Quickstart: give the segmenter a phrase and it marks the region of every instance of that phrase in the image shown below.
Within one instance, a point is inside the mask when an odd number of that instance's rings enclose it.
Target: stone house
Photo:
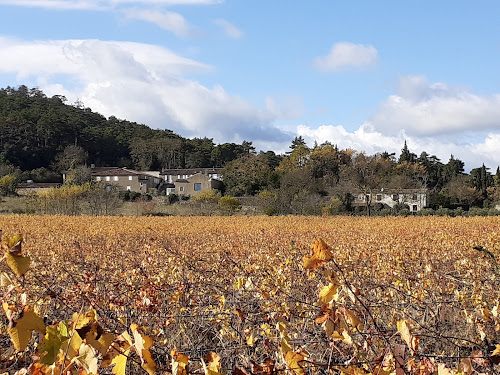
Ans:
[[[175,187],[173,192],[179,195],[190,196],[195,196],[203,191],[215,189],[219,190],[223,190],[223,182],[215,178],[207,176],[206,174],[198,173],[189,177],[185,179],[179,179],[175,181]]]
[[[121,190],[125,190],[142,193],[147,193],[154,189],[158,189],[163,181],[159,174],[152,172],[138,171],[126,168],[108,167],[110,168],[96,168],[91,170],[92,177],[96,181],[104,183],[108,187],[114,186]]]
[[[376,204],[384,204],[392,208],[397,204],[404,204],[409,206],[410,212],[417,212],[428,206],[428,202],[429,198],[427,189],[383,189],[377,190],[373,190],[369,193],[365,193],[359,192],[354,194],[354,206],[367,206],[367,204],[373,207]]]
[[[222,177],[220,173],[221,168],[187,168],[185,169],[164,169],[160,175],[161,177],[162,175],[166,183],[173,183],[178,180],[185,179],[193,176],[198,173],[206,176],[212,178],[222,181]]]
[[[222,180],[222,176],[220,173],[220,168],[190,168],[188,169],[173,169],[163,170],[160,176],[163,176],[166,195],[175,193],[175,194],[187,196],[194,196],[200,193],[201,191],[213,189],[222,190],[224,186]]]

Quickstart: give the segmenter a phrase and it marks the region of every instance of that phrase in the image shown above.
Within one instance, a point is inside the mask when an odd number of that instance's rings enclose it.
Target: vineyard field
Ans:
[[[350,217],[83,217],[10,215],[0,217],[4,252],[0,268],[0,294],[3,306],[0,323],[0,373],[16,374],[203,374],[210,375],[291,374],[395,375],[412,374],[465,375],[500,374],[500,217],[388,217],[384,218]]]

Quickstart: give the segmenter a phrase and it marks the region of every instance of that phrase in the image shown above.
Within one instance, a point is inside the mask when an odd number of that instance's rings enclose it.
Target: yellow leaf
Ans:
[[[5,240],[5,244],[7,247],[8,252],[12,254],[19,255],[21,254],[21,247],[23,240],[24,240],[22,235],[15,235],[10,237],[9,237]]]
[[[0,274],[0,286],[5,287],[9,286],[12,284],[12,280],[10,278],[7,274],[8,273],[2,272],[4,273]]]
[[[221,368],[221,358],[218,354],[214,352],[211,352],[207,354],[206,358],[209,363],[208,365],[208,369],[212,371],[212,372],[219,373]]]
[[[308,353],[304,351],[297,352],[289,351],[284,354],[284,358],[287,365],[289,369],[293,371],[297,375],[304,375],[306,374],[305,370],[308,364],[303,361],[308,357]]]
[[[279,321],[277,324],[277,328],[280,333],[281,338],[280,347],[280,348],[283,354],[289,351],[292,351],[293,349],[289,343],[289,338],[287,332],[285,323],[283,321]]]
[[[126,365],[128,357],[130,353],[130,349],[128,349],[125,351],[120,355],[116,357],[112,360],[111,364],[114,364],[114,367],[112,369],[112,373],[118,375],[125,375],[126,373]]]
[[[290,344],[288,340],[288,337],[282,337],[280,345],[280,350],[281,348],[282,353],[286,353],[293,350],[293,349]]]
[[[352,345],[353,343],[352,338],[345,329],[342,333],[342,340],[345,344]]]
[[[40,333],[45,334],[46,328],[43,319],[38,316],[34,311],[34,306],[25,306],[21,314],[21,317],[17,319],[9,319],[9,327],[7,330],[16,350],[20,351],[24,351],[31,340],[32,332],[35,330]]]
[[[97,350],[103,355],[105,355],[109,348],[111,344],[115,339],[115,335],[108,333],[101,334],[98,340],[95,340],[99,332],[93,331],[87,333],[85,339],[87,343]]]
[[[339,286],[340,285],[331,283],[327,286],[324,286],[321,290],[319,294],[319,299],[320,303],[324,305],[329,303],[333,300],[337,301],[339,297]]]
[[[317,267],[323,263],[323,262],[331,260],[333,256],[330,248],[320,237],[311,247],[311,256],[303,256],[304,269],[313,269]]]
[[[6,253],[5,255],[7,263],[14,273],[19,277],[23,275],[28,271],[30,264],[31,260],[29,256],[22,256],[9,253]]]
[[[84,314],[74,313],[72,317],[72,321],[73,321],[75,325],[74,326],[75,329],[80,329],[88,325],[97,321],[97,314],[95,310],[94,309],[90,309]]]
[[[149,350],[150,347],[154,344],[152,339],[148,336],[140,332],[142,328],[134,324],[130,325],[134,338],[134,344],[136,351],[140,358],[142,366],[150,375],[154,375],[156,369],[156,365]]]
[[[246,340],[247,341],[247,345],[251,346],[252,347],[253,347],[255,343],[253,332],[252,330]]]
[[[76,331],[73,331],[73,333],[69,341],[66,341],[65,345],[63,345],[59,354],[61,358],[71,359],[77,356],[78,354],[79,349],[83,342],[83,341],[80,336]]]
[[[413,336],[410,332],[409,325],[408,327],[408,322],[405,320],[399,320],[397,323],[398,332],[400,333],[401,337],[413,353],[415,353],[418,348],[419,341],[419,337]]]
[[[38,351],[42,357],[42,363],[47,365],[51,365],[55,363],[63,345],[63,344],[69,340],[69,334],[68,330],[67,321],[62,321],[56,324],[46,327],[46,333],[43,339],[40,343],[38,347]]]
[[[172,350],[171,354],[172,358],[172,375],[187,375],[187,367],[189,359],[189,357],[181,353],[179,353],[175,350]]]
[[[500,355],[500,344],[497,344],[496,347],[497,348],[493,351],[492,356],[496,355]]]
[[[104,355],[101,363],[101,367],[108,367],[114,365],[112,372],[115,374],[124,375],[125,373],[127,357],[130,351],[130,347],[132,346],[132,340],[129,334],[125,331],[119,336],[115,339],[109,348],[108,352]]]

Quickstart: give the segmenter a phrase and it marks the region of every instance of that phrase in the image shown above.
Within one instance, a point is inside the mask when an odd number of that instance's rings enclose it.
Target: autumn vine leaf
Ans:
[[[285,353],[284,356],[285,361],[289,369],[292,370],[295,375],[306,375],[307,364],[308,363],[304,361],[310,356],[307,352],[303,350],[296,351],[298,352],[290,351]]]
[[[136,351],[138,355],[141,360],[141,365],[150,375],[154,375],[156,367],[156,365],[152,357],[151,353],[149,349],[154,345],[153,340],[149,336],[144,334],[141,332],[143,328],[136,325],[137,324],[131,324],[130,328],[133,334],[134,340],[134,346]]]
[[[16,236],[8,237],[2,245],[2,248],[4,252],[6,261],[9,266],[15,274],[19,277],[23,275],[28,271],[31,261],[30,256],[22,256],[22,244],[24,239],[22,235],[14,235]]]
[[[101,363],[101,367],[105,367],[114,366],[112,369],[112,373],[118,375],[125,375],[126,365],[129,353],[132,346],[132,339],[129,334],[125,331],[113,341],[107,353],[103,357],[103,359]]]
[[[400,333],[402,339],[407,345],[413,354],[417,351],[419,343],[420,338],[417,336],[412,336],[408,322],[409,321],[403,320],[398,320],[397,325],[398,333]]]
[[[335,283],[331,283],[328,285],[323,287],[320,292],[319,295],[319,302],[323,305],[329,304],[333,300],[337,301],[339,297],[339,285]]]
[[[98,359],[94,350],[92,347],[84,343],[80,347],[78,352],[78,356],[73,359],[73,362],[84,369],[89,374],[98,374]]]
[[[205,373],[205,375],[220,375],[221,365],[221,358],[218,354],[214,352],[211,352],[206,355],[205,359],[208,361],[208,365],[206,365],[202,357],[202,363]]]
[[[174,349],[171,353],[172,361],[172,375],[187,375],[188,373],[188,367],[189,357],[186,355],[178,352]]]
[[[5,241],[5,245],[7,249],[8,252],[15,255],[21,255],[22,247],[22,243],[24,240],[23,236],[18,234],[7,238]]]
[[[310,256],[304,256],[303,259],[304,269],[313,269],[321,265],[323,262],[330,261],[333,257],[330,247],[320,238],[312,244],[311,248],[311,252]]]
[[[70,336],[68,324],[66,321],[62,321],[56,324],[46,327],[46,333],[43,340],[41,342],[38,347],[38,350],[42,357],[42,363],[48,365],[54,364],[56,361],[63,345],[66,341],[70,339]]]
[[[7,302],[2,304],[8,320],[8,326],[7,331],[16,350],[20,351],[24,351],[30,342],[33,330],[45,335],[46,329],[43,319],[36,314],[33,306],[25,306],[19,313],[14,305],[9,305]]]

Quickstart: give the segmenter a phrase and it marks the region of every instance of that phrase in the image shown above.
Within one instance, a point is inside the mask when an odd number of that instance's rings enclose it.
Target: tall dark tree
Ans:
[[[462,176],[464,173],[464,162],[459,159],[456,159],[452,154],[449,159],[448,163],[443,166],[443,180],[445,184],[449,182],[457,177]]]
[[[293,152],[293,151],[299,147],[302,147],[308,149],[308,148],[304,139],[302,136],[298,136],[297,138],[296,136],[289,147],[290,149],[291,150],[286,153],[289,154]]]
[[[398,160],[398,164],[404,163],[405,162],[412,163],[416,162],[417,157],[415,156],[417,155],[409,151],[406,140],[405,140],[403,148],[401,152],[401,154]]]

